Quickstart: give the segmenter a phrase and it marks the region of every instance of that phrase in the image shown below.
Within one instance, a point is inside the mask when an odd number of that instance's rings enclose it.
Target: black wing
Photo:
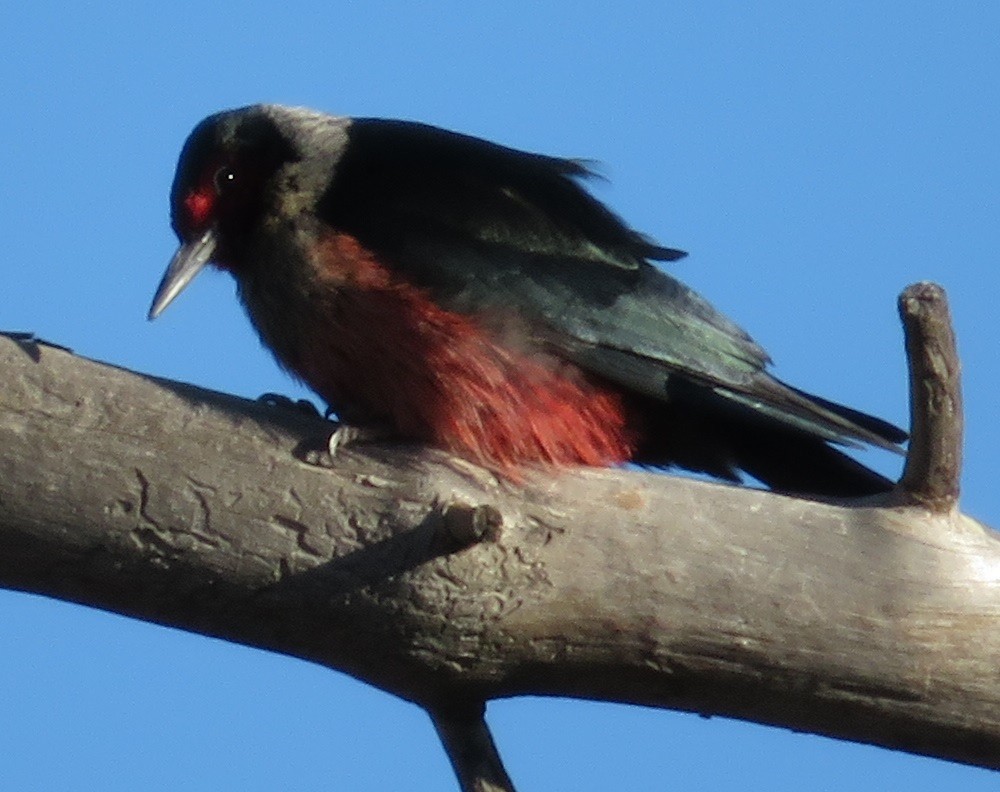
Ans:
[[[694,400],[743,413],[763,415],[789,429],[827,441],[854,444],[860,441],[894,449],[906,434],[890,424],[790,388],[767,374],[768,355],[742,330],[689,289],[648,262],[679,259],[683,252],[660,246],[632,229],[579,185],[591,173],[581,162],[522,152],[452,132],[408,122],[358,118],[348,129],[349,143],[318,211],[326,222],[354,236],[449,309],[507,321],[515,314],[531,337],[589,371],[653,400]]]

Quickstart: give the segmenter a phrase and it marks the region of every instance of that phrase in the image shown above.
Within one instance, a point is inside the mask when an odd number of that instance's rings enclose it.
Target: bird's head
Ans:
[[[212,115],[197,125],[187,140],[180,156],[170,196],[172,226],[181,243],[161,280],[149,312],[150,320],[157,317],[206,264],[213,263],[240,276],[242,267],[251,266],[254,237],[268,219],[279,219],[312,207],[331,181],[334,167],[346,143],[349,120],[304,109],[270,105],[255,105]]]

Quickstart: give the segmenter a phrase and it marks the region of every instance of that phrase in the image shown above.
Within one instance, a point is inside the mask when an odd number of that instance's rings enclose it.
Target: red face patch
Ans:
[[[200,186],[192,190],[184,199],[184,217],[185,223],[190,230],[199,230],[208,225],[211,220],[215,210],[217,194],[210,180],[207,183],[203,182]]]

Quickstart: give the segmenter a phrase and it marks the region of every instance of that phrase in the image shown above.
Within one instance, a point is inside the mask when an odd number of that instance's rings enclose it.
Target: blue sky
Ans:
[[[176,242],[168,226],[167,193],[181,143],[195,122],[217,109],[261,101],[308,105],[339,114],[410,117],[547,153],[595,158],[610,180],[597,193],[638,228],[692,255],[671,269],[746,327],[773,355],[779,377],[906,425],[906,381],[895,298],[907,283],[932,278],[949,289],[963,359],[968,429],[963,508],[989,523],[1000,524],[1000,492],[995,484],[1000,366],[995,306],[1000,242],[1000,7],[993,3],[731,3],[563,3],[323,3],[21,4],[5,8],[0,44],[4,108],[0,134],[0,233],[6,244],[0,293],[0,328],[32,331],[92,358],[251,397],[267,391],[300,394],[260,348],[223,274],[204,275],[153,325],[144,320],[153,291]],[[344,676],[307,663],[39,598],[0,591],[0,788],[13,790],[342,789],[453,789],[450,768],[422,711]],[[525,699],[491,704],[490,721],[511,774],[522,790],[709,789],[775,790],[995,789],[996,775],[951,764],[730,721],[588,702]],[[872,454],[867,461],[894,475],[899,461]]]

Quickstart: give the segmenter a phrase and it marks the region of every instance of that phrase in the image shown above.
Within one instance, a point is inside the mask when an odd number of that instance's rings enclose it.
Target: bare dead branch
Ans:
[[[963,421],[959,359],[946,296],[941,287],[931,283],[920,283],[908,287],[899,298],[899,308],[904,327],[910,374],[910,402],[912,435],[906,464],[900,484],[901,490],[917,502],[937,511],[944,512],[953,509],[959,498],[963,431]]]
[[[439,710],[430,712],[432,720],[457,776],[462,792],[514,792],[514,786],[506,772],[484,717],[484,705],[480,702],[468,707],[457,708],[453,707],[447,711]]]
[[[900,491],[868,501],[823,503],[660,475],[607,470],[537,471],[517,486],[434,450],[367,446],[340,450],[331,469],[305,463],[311,449],[324,448],[331,424],[305,415],[114,369],[26,339],[0,341],[0,585],[53,596],[313,660],[349,673],[428,709],[465,784],[508,785],[483,722],[455,706],[522,694],[566,695],[722,714],[1000,769],[1000,544],[994,534],[955,510],[960,408],[955,365],[942,365],[941,299],[921,286],[904,306],[915,385],[913,456]]]

